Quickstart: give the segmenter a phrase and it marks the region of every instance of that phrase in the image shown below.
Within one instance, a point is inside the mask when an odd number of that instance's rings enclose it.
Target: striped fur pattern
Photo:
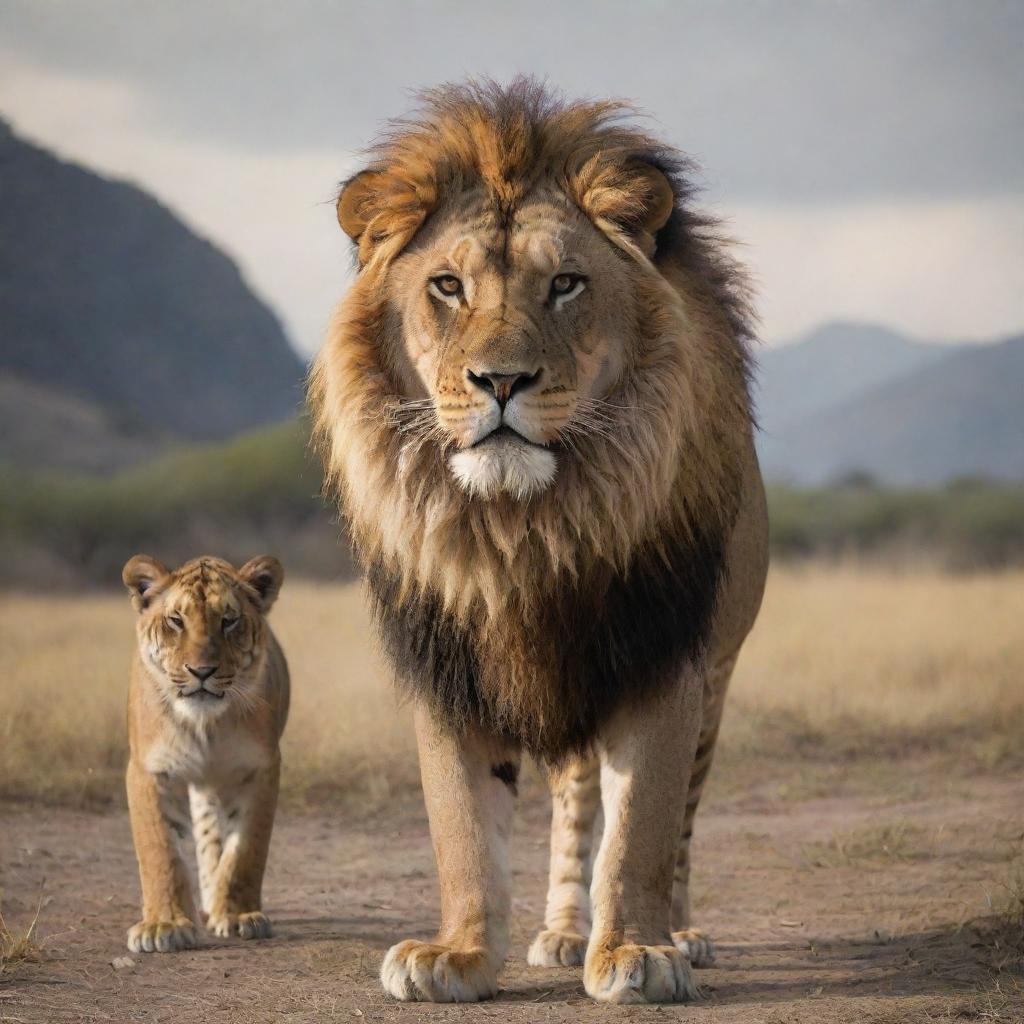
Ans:
[[[726,253],[713,223],[694,211],[685,159],[631,123],[628,107],[614,102],[566,103],[535,82],[520,80],[507,87],[479,82],[433,90],[413,117],[394,123],[338,197],[338,221],[354,242],[359,274],[334,316],[310,378],[309,400],[325,468],[366,575],[372,608],[395,676],[414,704],[424,786],[442,891],[442,923],[433,941],[405,940],[390,949],[380,974],[386,991],[401,999],[470,1001],[494,995],[509,936],[508,831],[519,751],[530,751],[549,765],[556,780],[550,897],[545,928],[530,950],[533,963],[584,963],[584,985],[594,998],[611,1003],[692,999],[691,936],[672,937],[670,884],[688,821],[687,788],[701,740],[705,682],[726,648],[735,652],[755,617],[764,577],[764,510],[748,390],[750,320],[744,278]],[[593,821],[599,803],[607,825],[593,858]]]
[[[590,928],[591,911],[590,892],[595,823],[600,805],[599,759],[592,755],[572,759],[563,769],[551,773],[550,779],[553,804],[549,884],[544,926],[529,949],[528,962],[534,966],[570,966],[583,964]],[[697,968],[710,965],[715,959],[713,942],[703,931],[692,927],[689,892],[690,848],[696,813],[711,766],[729,682],[737,659],[732,654],[710,668],[705,677],[701,729],[687,790],[684,819],[675,864],[671,914],[673,942]]]
[[[262,882],[277,799],[280,765],[279,742],[288,714],[289,682],[286,662],[265,618],[280,589],[283,573],[278,560],[262,555],[238,569],[213,557],[197,558],[173,572],[152,557],[139,555],[129,561],[122,574],[137,613],[137,643],[129,690],[129,763],[127,773],[128,802],[143,894],[142,919],[128,931],[128,948],[134,952],[166,952],[196,947],[198,918],[180,846],[190,835],[196,845],[200,905],[207,928],[215,935],[261,938],[271,935],[270,921],[262,911]]]

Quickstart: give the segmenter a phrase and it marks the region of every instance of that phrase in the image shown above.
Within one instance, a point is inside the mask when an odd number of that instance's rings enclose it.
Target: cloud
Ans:
[[[787,340],[831,318],[878,321],[927,339],[969,341],[1020,332],[1024,324],[1024,198],[953,201],[871,202],[803,207],[784,204],[741,204],[730,211],[730,229],[746,243],[737,251],[755,273],[766,338],[772,341]]]
[[[66,74],[115,79],[136,94],[163,135],[254,153],[350,151],[366,144],[383,119],[408,109],[410,89],[474,73],[506,78],[519,71],[545,75],[572,94],[607,94],[631,97],[656,118],[672,142],[696,155],[707,169],[716,196],[735,201],[840,201],[901,197],[948,199],[1024,192],[1024,5],[1012,0],[960,3],[925,0],[858,0],[853,3],[650,0],[625,6],[618,0],[591,0],[585,6],[525,0],[513,4],[459,0],[293,1],[278,5],[227,0],[202,4],[144,4],[134,0],[77,0],[71,3],[6,0],[0,11],[7,56]]]

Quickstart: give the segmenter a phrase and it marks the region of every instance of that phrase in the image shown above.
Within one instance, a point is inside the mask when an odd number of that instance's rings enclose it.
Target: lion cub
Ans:
[[[126,780],[130,817],[143,894],[142,918],[126,935],[132,952],[169,952],[198,946],[191,890],[178,843],[191,830],[196,846],[202,909],[208,930],[221,937],[264,938],[271,934],[270,922],[261,909],[261,889],[278,794],[280,761],[279,744],[289,707],[289,677],[285,658],[265,618],[282,585],[283,569],[275,558],[260,555],[238,569],[218,558],[198,557],[172,572],[152,557],[138,555],[127,561],[122,574],[137,614],[137,648],[131,672],[128,707],[130,754]]]

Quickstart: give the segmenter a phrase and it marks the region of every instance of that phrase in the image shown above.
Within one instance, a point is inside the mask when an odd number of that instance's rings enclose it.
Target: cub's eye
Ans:
[[[441,298],[453,298],[461,296],[463,290],[463,286],[461,280],[453,275],[440,275],[431,279],[430,285]]]
[[[556,275],[552,280],[551,285],[551,294],[554,298],[570,296],[581,291],[585,282],[585,278],[581,274],[564,273]]]
[[[173,629],[180,632],[184,627],[184,621],[179,615],[173,614],[168,616],[167,620]]]
[[[222,629],[224,633],[228,633],[238,626],[239,620],[239,616],[225,616],[222,620]]]

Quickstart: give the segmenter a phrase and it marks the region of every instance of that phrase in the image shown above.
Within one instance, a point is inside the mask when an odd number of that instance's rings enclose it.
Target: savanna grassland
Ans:
[[[774,569],[758,625],[748,642],[733,681],[721,743],[718,788],[729,791],[749,775],[781,793],[806,791],[807,771],[787,772],[784,765],[814,765],[815,786],[828,786],[828,775],[839,770],[861,783],[911,784],[897,765],[904,754],[951,760],[959,772],[1024,768],[1024,570],[954,575],[928,569],[888,571],[849,564]],[[9,593],[0,597],[0,644],[5,656],[0,679],[0,797],[84,807],[120,803],[126,744],[124,711],[133,617],[127,598],[118,593],[55,596]],[[271,620],[289,658],[293,680],[292,715],[284,742],[284,791],[291,803],[338,802],[364,811],[378,809],[419,785],[409,716],[397,703],[378,655],[358,584],[340,585],[287,581]]]
[[[763,611],[736,672],[713,777],[698,822],[694,879],[695,917],[720,940],[719,965],[698,975],[707,997],[699,1006],[661,1011],[715,1022],[1024,1020],[1024,569],[966,573],[811,563],[773,569]],[[293,712],[284,743],[283,801],[267,879],[267,904],[279,936],[264,943],[213,942],[196,953],[150,958],[118,971],[110,966],[136,913],[137,886],[123,802],[124,703],[133,616],[126,597],[111,593],[52,597],[7,592],[0,600],[0,889],[11,949],[42,904],[34,942],[0,978],[0,1020],[154,1020],[379,1019],[473,1019],[499,1014],[511,1021],[627,1019],[653,1010],[598,1010],[584,1000],[578,970],[546,972],[524,966],[525,947],[542,917],[547,806],[536,773],[525,786],[515,854],[514,947],[498,1008],[399,1007],[382,996],[374,976],[384,948],[399,938],[429,933],[436,913],[436,895],[409,717],[396,701],[375,648],[358,586],[288,581],[271,618],[293,668]]]

